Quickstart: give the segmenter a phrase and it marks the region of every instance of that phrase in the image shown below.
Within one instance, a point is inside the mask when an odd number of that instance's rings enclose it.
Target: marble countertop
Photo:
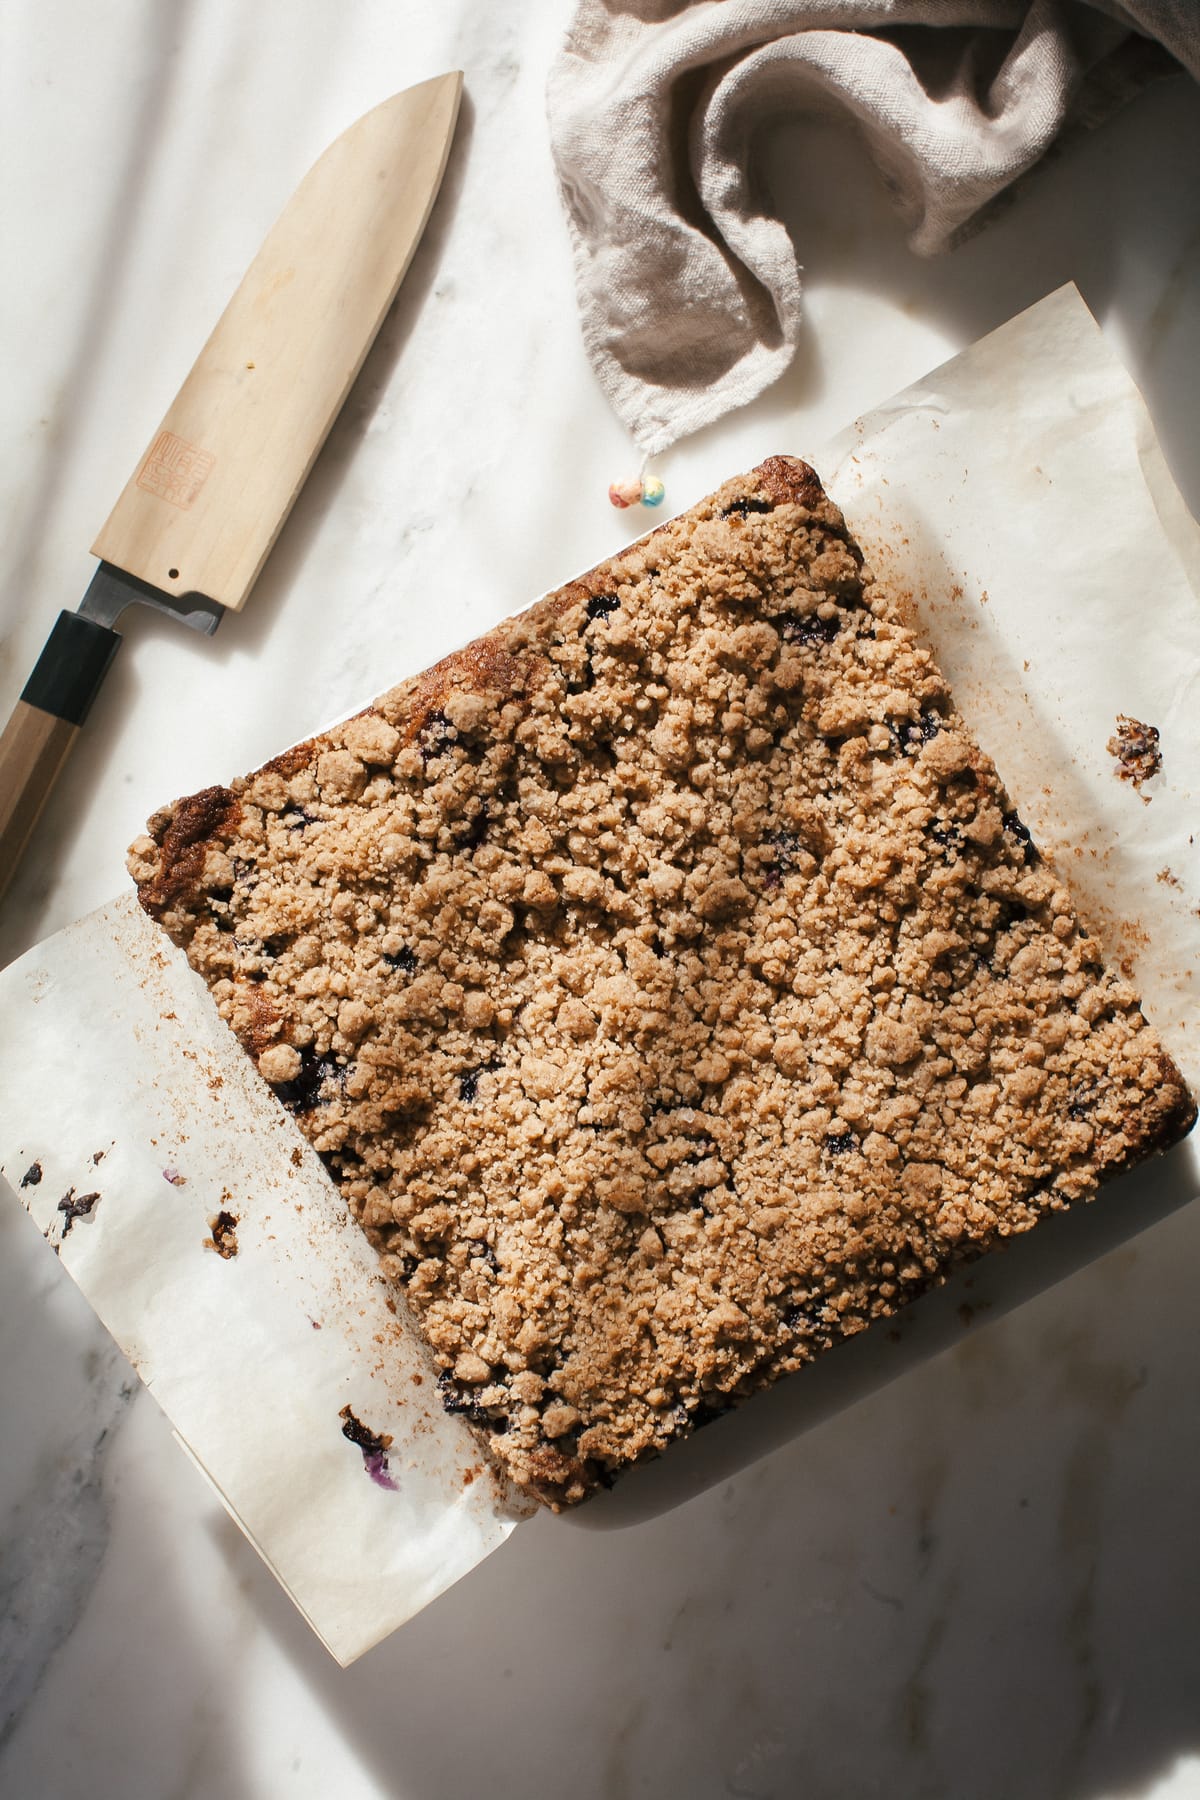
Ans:
[[[1200,1419],[1195,1287],[1200,1215],[1190,1208],[676,1512],[608,1534],[543,1516],[362,1663],[339,1672],[237,1531],[23,1213],[0,1207],[0,1794],[25,1797],[208,1800],[628,1797],[913,1795],[965,1800],[1200,1796]],[[160,801],[250,766],[644,530],[645,515],[613,513],[605,489],[638,460],[596,389],[579,338],[543,116],[543,80],[564,16],[553,0],[514,9],[447,0],[376,1],[15,0],[4,19],[5,381],[0,400],[0,496],[6,553],[0,592],[0,705],[15,699],[58,607],[75,605],[93,568],[86,548],[261,237],[301,174],[339,130],[390,92],[454,66],[466,71],[465,105],[442,196],[409,278],[246,612],[204,643],[154,618],[137,619],[0,919],[3,961],[123,888],[123,848]],[[769,164],[808,274],[802,356],[775,390],[659,461],[672,511],[767,453],[804,449],[1063,281],[1074,279],[1143,389],[1183,497],[1200,512],[1200,92],[1180,78],[1053,159],[995,221],[948,259],[916,260],[858,143],[835,125],[800,124],[776,135]]]

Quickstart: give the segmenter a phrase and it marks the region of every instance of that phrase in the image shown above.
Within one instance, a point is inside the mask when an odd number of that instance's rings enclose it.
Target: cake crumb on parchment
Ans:
[[[1159,730],[1126,714],[1117,714],[1115,734],[1108,740],[1107,749],[1117,762],[1117,778],[1131,783],[1147,805],[1153,796],[1141,793],[1142,785],[1159,774],[1163,765]]]

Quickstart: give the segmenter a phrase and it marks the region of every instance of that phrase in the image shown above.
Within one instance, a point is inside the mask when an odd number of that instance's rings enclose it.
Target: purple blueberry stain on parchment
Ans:
[[[340,1410],[342,1434],[358,1447],[362,1455],[364,1468],[376,1485],[391,1491],[398,1491],[398,1483],[391,1477],[386,1452],[392,1441],[390,1435],[373,1432],[358,1419],[348,1404]]]

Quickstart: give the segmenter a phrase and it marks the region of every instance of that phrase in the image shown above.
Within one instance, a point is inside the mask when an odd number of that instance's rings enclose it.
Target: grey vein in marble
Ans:
[[[102,1487],[104,1465],[112,1434],[133,1391],[127,1366],[115,1350],[111,1359],[120,1379],[110,1393],[97,1393],[97,1419],[105,1419],[90,1442],[67,1450],[68,1463],[48,1486],[12,1512],[3,1524],[4,1555],[0,1565],[0,1752],[59,1646],[68,1637],[86,1605],[99,1571],[109,1535],[108,1505]]]

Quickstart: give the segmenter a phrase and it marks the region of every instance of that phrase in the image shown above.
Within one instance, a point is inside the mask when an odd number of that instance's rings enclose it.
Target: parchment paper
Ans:
[[[346,1664],[441,1592],[499,1544],[528,1509],[506,1490],[461,1419],[447,1415],[438,1400],[433,1366],[401,1314],[371,1250],[312,1151],[211,1006],[206,989],[130,896],[122,896],[32,951],[6,972],[0,992],[0,1166],[235,1518],[338,1660]],[[345,1406],[367,1431],[393,1440],[372,1462],[343,1432]],[[233,1220],[236,1255],[221,1256],[212,1224],[223,1213]]]
[[[485,1463],[467,1426],[440,1408],[431,1365],[318,1160],[219,1019],[200,982],[126,895],[32,951],[0,977],[0,1168],[169,1416],[177,1434],[333,1654],[347,1664],[497,1548],[526,1510]],[[970,723],[995,760],[1021,813],[1145,998],[1146,1008],[1193,1085],[1200,1085],[1200,1016],[1191,976],[1200,894],[1192,786],[1200,752],[1200,535],[1169,479],[1142,401],[1073,288],[1053,295],[864,418],[822,451],[794,446],[817,466],[879,573],[908,593]],[[901,1333],[868,1333],[582,1509],[580,1523],[619,1523],[703,1487],[947,1340],[950,1294],[910,1307]],[[988,1305],[999,1307],[1081,1263],[1198,1192],[1196,1158],[1187,1146],[1125,1179],[1092,1208],[1043,1225],[1017,1253],[987,1259]],[[1161,729],[1164,772],[1139,794],[1118,780],[1106,745],[1121,711]],[[345,1406],[366,1431],[391,1438],[383,1452],[362,1449],[343,1434]],[[224,1212],[235,1220],[236,1256],[219,1255],[211,1222]]]
[[[911,595],[923,628],[980,743],[988,750],[1040,847],[1050,853],[1112,957],[1137,984],[1147,1010],[1193,1088],[1200,1087],[1200,1001],[1194,969],[1200,924],[1200,845],[1194,842],[1200,746],[1200,534],[1169,475],[1143,400],[1073,286],[1062,288],[859,421],[813,460],[880,575]],[[1160,730],[1163,772],[1139,792],[1117,779],[1108,746],[1121,712]]]

